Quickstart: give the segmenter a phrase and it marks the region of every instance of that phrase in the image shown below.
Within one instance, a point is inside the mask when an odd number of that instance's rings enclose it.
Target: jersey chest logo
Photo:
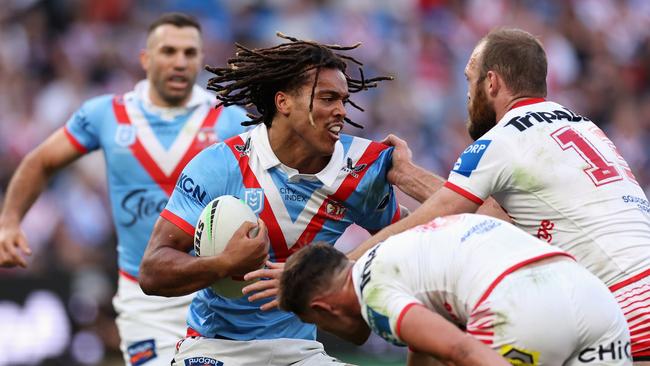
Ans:
[[[197,107],[180,130],[176,138],[168,149],[164,148],[148,121],[136,103],[128,98],[115,97],[113,101],[113,108],[118,125],[115,140],[118,145],[125,147],[129,147],[135,157],[152,178],[169,196],[183,168],[210,140],[215,138],[213,133],[210,137],[205,131],[213,129],[222,108],[215,109],[205,103]]]
[[[259,188],[247,188],[245,191],[244,200],[246,203],[253,211],[258,216],[262,211],[264,207],[264,193],[263,189]]]
[[[117,128],[115,136],[115,143],[122,147],[129,147],[135,142],[136,138],[136,132],[134,126],[130,125],[120,124]]]

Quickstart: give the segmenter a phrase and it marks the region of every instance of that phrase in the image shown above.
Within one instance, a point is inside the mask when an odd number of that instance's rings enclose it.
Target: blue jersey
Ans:
[[[148,100],[148,83],[144,81],[137,84],[135,90],[121,96],[106,95],[90,99],[70,118],[64,129],[72,144],[83,153],[102,148],[104,153],[107,169],[108,186],[113,217],[118,239],[118,264],[120,271],[128,277],[136,278],[143,255],[155,222],[164,207],[183,168],[199,151],[220,139],[237,135],[245,130],[239,123],[248,119],[240,107],[214,108],[214,97],[195,85],[190,100],[185,107],[172,109],[152,106]]]
[[[269,231],[271,261],[281,262],[298,249],[315,241],[323,241],[334,244],[349,225],[355,223],[371,231],[376,231],[399,219],[399,208],[392,188],[386,180],[387,171],[390,167],[392,148],[361,138],[342,135],[327,166],[318,174],[302,174],[280,162],[271,149],[265,124],[252,130],[202,151],[184,169],[167,206],[161,215],[189,234],[194,236],[194,227],[203,208],[214,198],[227,194],[242,198],[266,224]],[[294,314],[278,310],[260,312],[259,307],[264,300],[252,303],[245,298],[229,299],[218,296],[209,288],[198,292],[190,307],[188,324],[192,331],[203,336],[239,340],[284,338],[315,339],[315,327],[301,322]]]

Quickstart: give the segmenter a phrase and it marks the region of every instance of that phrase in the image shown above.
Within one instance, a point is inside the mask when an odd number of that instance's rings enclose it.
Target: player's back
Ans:
[[[479,140],[490,141],[496,148],[486,152],[485,159],[507,160],[510,165],[501,164],[494,180],[494,196],[512,217],[515,223],[530,234],[570,252],[577,260],[610,286],[650,268],[650,208],[646,197],[627,164],[614,145],[594,123],[554,102],[540,102],[511,109],[496,126]]]
[[[472,311],[481,299],[504,275],[527,264],[547,258],[566,254],[557,248],[548,246],[515,227],[495,218],[474,214],[463,214],[436,218],[427,224],[421,225],[389,238],[364,254],[354,266],[353,275],[357,292],[368,306],[380,313],[392,313],[391,309],[384,309],[383,306],[400,305],[394,298],[403,296],[406,301],[412,301],[413,297],[448,320],[460,326],[465,326]]]

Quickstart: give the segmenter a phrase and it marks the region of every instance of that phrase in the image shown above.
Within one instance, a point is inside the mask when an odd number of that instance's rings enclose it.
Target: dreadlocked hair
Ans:
[[[312,115],[314,94],[321,68],[334,68],[340,70],[345,76],[350,94],[376,87],[379,81],[394,79],[385,76],[366,79],[363,72],[362,63],[350,56],[340,53],[340,51],[348,51],[359,47],[361,43],[350,46],[329,45],[290,37],[278,32],[276,36],[289,41],[273,47],[266,48],[250,49],[236,42],[237,51],[234,58],[228,59],[228,67],[216,67],[206,66],[206,70],[216,75],[208,80],[207,89],[217,92],[218,105],[228,106],[233,105],[247,106],[254,105],[260,114],[259,116],[249,114],[250,121],[242,122],[244,126],[256,125],[263,122],[269,127],[276,112],[275,95],[278,91],[291,91],[305,84],[309,77],[309,70],[316,70],[310,98],[309,111],[310,123],[314,124]],[[360,79],[356,79],[347,75],[345,59],[359,66]],[[346,117],[345,121],[358,128],[364,128]],[[365,110],[353,102],[348,100],[353,107],[361,111]]]

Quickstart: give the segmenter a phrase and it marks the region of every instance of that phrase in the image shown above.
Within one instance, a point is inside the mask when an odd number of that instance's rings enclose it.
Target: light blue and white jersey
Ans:
[[[400,212],[392,187],[385,179],[391,164],[392,147],[360,138],[342,134],[328,165],[318,174],[301,174],[296,170],[282,164],[271,149],[266,126],[260,125],[250,131],[208,148],[196,156],[183,170],[167,206],[161,216],[175,224],[190,235],[194,236],[194,227],[203,208],[213,199],[226,194],[242,198],[266,224],[269,231],[271,261],[283,263],[290,254],[315,241],[324,241],[333,245],[350,224],[356,223],[370,231],[376,231],[399,219]],[[251,303],[245,298],[229,299],[218,296],[209,288],[198,292],[190,307],[188,318],[190,333],[208,337],[242,340],[285,338],[315,339],[315,326],[301,322],[294,314],[278,310],[262,312],[258,309],[263,301]]]
[[[195,85],[190,100],[186,106],[177,108],[162,108],[152,105],[148,97],[149,85],[148,81],[140,81],[134,90],[123,95],[105,95],[90,99],[71,117],[63,129],[76,149],[84,153],[99,149],[104,151],[107,169],[108,187],[113,217],[118,239],[118,264],[120,273],[132,279],[137,278],[139,266],[155,222],[164,207],[183,168],[199,151],[220,140],[242,133],[245,129],[240,123],[248,119],[240,107],[214,108],[216,98]]]

